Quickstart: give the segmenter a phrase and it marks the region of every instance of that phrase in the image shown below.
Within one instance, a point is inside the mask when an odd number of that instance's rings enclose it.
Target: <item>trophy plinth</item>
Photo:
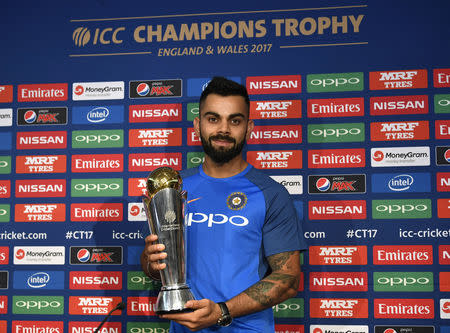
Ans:
[[[164,244],[167,257],[161,262],[166,264],[166,268],[160,272],[162,287],[159,293],[155,308],[156,314],[190,311],[183,306],[189,300],[194,298],[186,282],[186,276],[185,265],[186,261],[185,242],[184,207],[184,202],[187,193],[182,191],[182,181],[178,172],[168,167],[163,167],[155,170],[148,176],[147,181],[148,197],[142,198],[149,226],[150,232],[158,236],[158,242]]]

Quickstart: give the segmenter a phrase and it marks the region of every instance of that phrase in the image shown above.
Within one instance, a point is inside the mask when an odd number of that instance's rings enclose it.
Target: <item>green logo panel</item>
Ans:
[[[431,209],[431,199],[401,199],[397,200],[372,200],[372,219],[427,219],[431,218],[432,214]]]
[[[438,94],[434,95],[434,112],[437,113],[450,113],[450,94]]]
[[[364,76],[363,72],[352,72],[348,73],[342,73],[320,74],[313,74],[307,75],[307,93],[330,92],[362,91],[364,88]]]
[[[193,121],[199,114],[199,103],[188,103],[187,106],[187,120],[189,121]]]
[[[127,286],[128,290],[142,290],[159,291],[161,287],[161,283],[153,280],[146,275],[141,271],[129,271],[127,275]]]
[[[187,168],[191,168],[196,167],[203,163],[204,159],[204,153],[202,152],[188,152],[187,155]]]
[[[308,125],[308,142],[311,143],[344,142],[365,142],[365,130],[364,123],[341,123],[339,124],[312,124]]]
[[[81,130],[77,131],[72,131],[72,148],[119,148],[124,147],[124,130]]]
[[[0,204],[0,223],[7,222],[11,221],[10,220],[10,205],[8,204]]]
[[[304,318],[304,298],[291,298],[277,305],[273,306],[274,318]]]
[[[433,272],[374,272],[373,275],[374,287],[374,291],[379,292],[430,292],[434,291]]]
[[[108,178],[106,179],[72,179],[71,184],[71,196],[74,197],[123,197],[123,178]]]
[[[170,323],[166,322],[127,322],[127,333],[169,333]]]
[[[11,172],[11,156],[0,156],[0,174],[10,174]]]
[[[34,314],[43,315],[64,315],[64,296],[50,296],[13,296],[13,301],[12,314],[25,314],[30,315]]]

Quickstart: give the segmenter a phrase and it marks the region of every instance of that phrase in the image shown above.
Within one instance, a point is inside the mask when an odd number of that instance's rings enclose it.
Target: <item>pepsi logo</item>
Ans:
[[[141,83],[137,86],[136,91],[139,96],[145,96],[150,93],[150,88],[148,84],[146,83]]]
[[[15,255],[16,259],[20,260],[24,258],[25,256],[25,251],[23,249],[19,249],[19,251],[18,249]]]
[[[444,153],[444,158],[448,164],[449,162],[450,164],[450,149],[447,149]]]
[[[374,162],[375,161],[379,162],[382,161],[384,159],[384,155],[382,151],[375,151],[373,155]]]
[[[83,94],[84,93],[84,89],[83,86],[79,85],[77,85],[74,90],[74,93],[79,96]]]
[[[398,333],[394,330],[396,329],[389,328],[383,331],[385,332],[382,333]]]
[[[331,183],[328,178],[322,177],[316,181],[316,186],[319,191],[324,192],[330,189]]]
[[[86,249],[80,249],[77,253],[77,259],[81,262],[87,262],[90,258],[90,252]]]
[[[24,119],[26,123],[30,124],[35,122],[37,118],[37,114],[32,110],[27,110],[24,115]]]

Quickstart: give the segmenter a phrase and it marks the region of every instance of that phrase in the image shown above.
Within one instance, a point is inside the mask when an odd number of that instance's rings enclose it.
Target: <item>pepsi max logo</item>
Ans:
[[[111,247],[93,247],[86,246],[82,247],[70,247],[70,264],[75,265],[121,265],[123,261],[123,249],[121,246]]]
[[[390,326],[375,326],[375,328],[374,333],[434,333],[435,331],[434,326],[399,326],[394,325]]]
[[[439,146],[441,147],[436,147],[436,164],[439,165],[450,165],[450,146]]]
[[[17,125],[63,125],[67,124],[67,107],[48,107],[46,108],[19,108],[18,110]]]
[[[366,174],[355,174],[353,175],[312,175],[308,176],[308,194],[322,194],[331,193],[335,194],[356,193],[366,193]]]
[[[140,81],[130,81],[129,86],[129,92],[130,98],[151,98],[174,97],[182,97],[182,79],[175,79],[173,80],[162,80]]]

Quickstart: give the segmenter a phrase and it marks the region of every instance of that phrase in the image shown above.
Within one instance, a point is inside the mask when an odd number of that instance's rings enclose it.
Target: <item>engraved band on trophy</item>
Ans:
[[[185,269],[186,263],[185,240],[184,209],[184,202],[186,199],[186,192],[182,190],[182,179],[178,172],[168,167],[161,167],[151,172],[147,179],[147,183],[148,197],[143,197],[144,206],[149,226],[150,232],[158,236],[158,242],[164,244],[167,257],[161,262],[166,264],[166,268],[160,271],[162,287],[159,293],[155,307],[155,312],[158,314],[188,311],[184,306],[187,301],[194,298],[186,282],[186,273]]]

